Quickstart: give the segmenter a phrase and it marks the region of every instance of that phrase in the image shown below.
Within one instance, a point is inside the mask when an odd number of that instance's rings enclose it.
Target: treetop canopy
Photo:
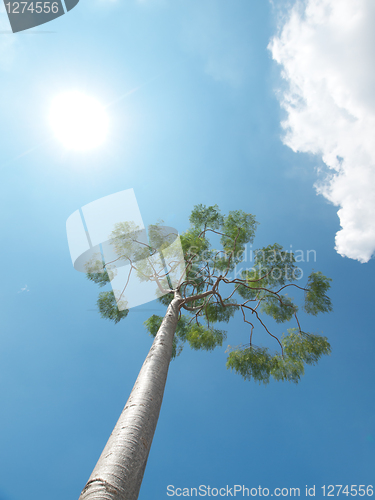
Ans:
[[[304,300],[302,310],[306,313],[314,315],[332,310],[332,303],[327,295],[331,280],[318,271],[311,273],[304,287],[296,284],[302,275],[296,264],[293,252],[284,250],[278,243],[256,250],[253,268],[237,272],[237,267],[243,260],[246,244],[253,243],[258,223],[254,215],[238,210],[222,215],[217,205],[207,207],[201,204],[195,206],[189,218],[190,226],[180,237],[183,254],[184,265],[172,254],[173,248],[163,227],[161,220],[149,227],[149,241],[142,249],[143,265],[139,266],[129,255],[130,243],[122,239],[128,228],[117,227],[113,234],[114,247],[120,258],[131,262],[131,272],[136,272],[142,280],[156,281],[160,290],[158,300],[167,307],[174,297],[180,297],[180,314],[174,338],[172,358],[178,356],[187,342],[192,349],[212,350],[223,345],[227,335],[226,331],[216,328],[216,324],[228,322],[238,312],[249,327],[249,342],[230,349],[226,365],[247,380],[253,379],[259,382],[268,383],[271,376],[276,380],[298,382],[304,371],[304,366],[317,363],[321,356],[330,353],[330,346],[326,337],[307,333],[302,330],[297,314],[298,307],[287,293],[287,288],[303,294]],[[119,310],[113,291],[100,292],[97,304],[102,317],[117,323],[128,315],[128,310]],[[108,263],[100,262],[101,270],[96,267],[88,268],[87,278],[102,287],[111,281]],[[275,342],[274,353],[265,347],[257,347],[252,340],[256,322]],[[294,321],[295,327],[290,328],[279,338],[266,327],[264,316],[269,316],[278,324]],[[144,323],[150,334],[155,337],[163,319],[161,316],[153,315]],[[210,237],[220,242],[219,249],[212,248]],[[162,255],[161,259],[155,260],[154,255]],[[163,256],[168,255],[167,264]],[[134,236],[137,228],[132,228]],[[163,263],[158,267],[155,262]]]

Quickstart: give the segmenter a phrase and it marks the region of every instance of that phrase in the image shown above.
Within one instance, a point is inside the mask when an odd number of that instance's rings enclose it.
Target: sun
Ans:
[[[52,103],[50,113],[50,123],[57,138],[63,143],[66,148],[73,150],[88,150],[97,147],[103,143],[106,138],[108,130],[108,117],[104,107],[94,98],[77,91],[72,91],[63,93],[56,97]]]

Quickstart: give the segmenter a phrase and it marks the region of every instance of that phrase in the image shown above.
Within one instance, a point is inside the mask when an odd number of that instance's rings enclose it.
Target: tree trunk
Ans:
[[[158,419],[162,401],[172,350],[173,337],[177,326],[181,297],[175,296],[169,307],[139,374],[126,405],[87,483],[78,500],[137,500],[151,445]]]

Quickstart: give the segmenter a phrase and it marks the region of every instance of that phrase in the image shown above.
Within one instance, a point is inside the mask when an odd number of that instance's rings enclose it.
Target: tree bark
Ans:
[[[172,350],[173,339],[178,320],[179,306],[182,300],[180,296],[175,295],[168,309],[136,381],[129,398],[113,431],[87,483],[78,500],[137,500],[160,411]]]

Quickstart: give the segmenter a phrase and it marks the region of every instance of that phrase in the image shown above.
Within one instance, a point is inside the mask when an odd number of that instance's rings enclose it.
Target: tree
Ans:
[[[244,378],[266,384],[270,380],[298,382],[303,374],[305,365],[315,364],[323,354],[330,354],[330,346],[326,337],[302,331],[297,315],[298,307],[286,292],[287,288],[304,291],[303,311],[315,315],[333,310],[327,294],[331,280],[319,272],[312,272],[304,288],[295,283],[301,277],[293,253],[285,251],[279,244],[270,245],[255,252],[254,266],[250,269],[237,269],[243,260],[246,245],[253,242],[257,223],[253,215],[236,210],[223,217],[217,206],[196,205],[190,215],[190,228],[180,236],[186,271],[176,280],[176,272],[180,263],[169,255],[168,262],[156,268],[154,256],[167,254],[170,242],[160,223],[149,227],[149,243],[140,242],[135,234],[129,241],[129,226],[119,224],[112,235],[118,258],[128,260],[140,279],[156,281],[160,292],[158,300],[167,307],[165,317],[152,315],[144,324],[155,339],[143,365],[130,396],[95,468],[81,495],[79,500],[137,500],[162,401],[170,360],[178,356],[186,342],[193,349],[211,351],[224,343],[226,332],[215,327],[217,323],[229,322],[238,310],[245,323],[249,325],[249,342],[230,349],[226,365]],[[129,310],[120,308],[112,291],[99,293],[98,306],[101,316],[117,323],[128,315]],[[87,278],[101,286],[111,282],[113,271],[113,263],[96,262],[87,272]],[[267,348],[256,346],[252,340],[256,321],[273,340],[277,349],[274,353]],[[269,330],[263,319],[264,314],[270,316],[277,324],[295,320],[295,327],[289,329],[280,339]],[[221,249],[214,249],[209,237],[217,240]],[[178,284],[173,287],[171,277],[174,273],[173,282]]]

